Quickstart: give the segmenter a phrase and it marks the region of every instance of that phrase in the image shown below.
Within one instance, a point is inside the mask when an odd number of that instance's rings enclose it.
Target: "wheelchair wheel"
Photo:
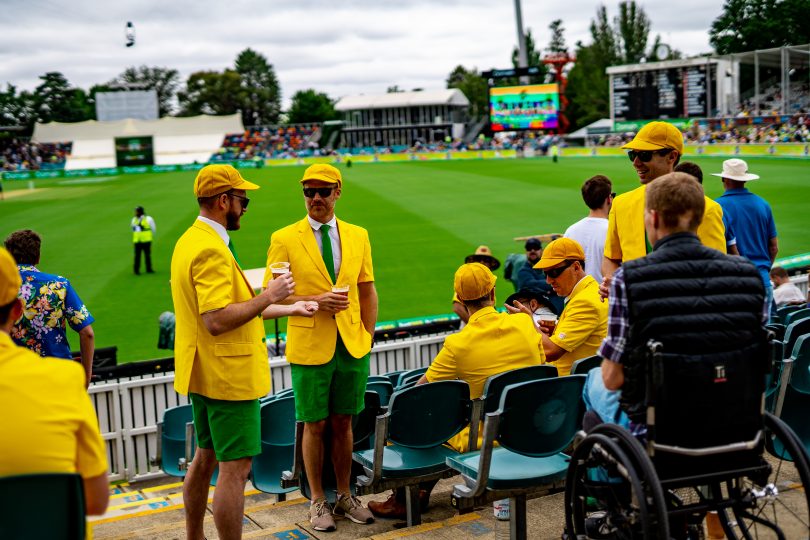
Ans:
[[[731,499],[735,501],[731,509],[721,512],[721,521],[727,537],[731,539],[810,539],[810,461],[807,451],[789,427],[777,417],[766,412],[765,421],[766,447],[769,451],[762,456],[769,464],[771,469],[767,478],[740,478],[726,483],[726,488]]]
[[[664,500],[658,482],[652,482],[638,473],[646,468],[637,464],[637,458],[625,451],[626,441],[615,439],[605,433],[592,433],[584,438],[573,452],[567,473],[565,498],[566,514],[566,529],[569,537],[581,539],[609,537],[619,539],[668,539],[669,534],[664,506],[656,503]]]

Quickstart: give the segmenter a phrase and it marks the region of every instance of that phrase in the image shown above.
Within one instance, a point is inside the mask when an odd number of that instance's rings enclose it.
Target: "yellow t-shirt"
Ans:
[[[555,361],[551,363],[557,366],[559,376],[565,376],[570,374],[571,367],[574,361],[594,355],[607,333],[608,302],[602,302],[599,296],[599,285],[592,276],[588,275],[576,285],[569,296],[554,332],[549,339],[567,352]]]
[[[82,366],[70,360],[42,357],[13,343],[8,334],[0,331],[0,410],[4,411],[0,419],[0,476],[40,473],[79,473],[85,480],[107,473],[106,448],[99,432],[98,421],[93,406],[84,386],[85,376]],[[87,538],[93,538],[89,525]]]
[[[511,315],[497,312],[493,307],[485,307],[472,314],[467,325],[460,332],[447,337],[442,349],[433,361],[426,373],[426,377],[429,382],[460,379],[469,383],[471,399],[480,398],[487,378],[506,371],[541,364],[545,359],[541,344],[541,337],[535,328],[533,320],[524,313]],[[450,446],[459,451],[465,451],[468,437],[466,429],[447,442]]]
[[[645,256],[647,252],[645,236],[644,215],[646,184],[619,196],[614,201],[609,214],[608,227],[604,251],[606,257],[624,262]],[[703,244],[709,247],[726,253],[725,229],[722,220],[722,209],[718,203],[705,196],[706,205],[702,222],[698,229],[697,233]]]

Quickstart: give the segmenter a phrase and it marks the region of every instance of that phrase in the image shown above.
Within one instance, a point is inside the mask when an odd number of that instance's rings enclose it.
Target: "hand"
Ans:
[[[327,292],[315,297],[315,300],[318,304],[320,310],[331,313],[337,313],[348,308],[349,304],[348,297],[338,294],[330,292]]]
[[[298,301],[288,307],[290,307],[290,316],[297,316],[312,317],[319,308],[318,302],[313,301]]]
[[[268,282],[266,288],[262,294],[266,295],[272,305],[284,300],[293,293],[295,287],[295,283],[290,272]]]
[[[532,317],[532,313],[530,309],[519,301],[515,300],[513,303],[514,307],[507,304],[504,304],[505,307],[510,314],[524,313]]]
[[[539,331],[548,336],[552,335],[556,326],[556,322],[541,320],[538,324]]]
[[[599,295],[602,301],[608,298],[611,284],[613,277],[611,276],[604,276],[602,282],[599,287]]]

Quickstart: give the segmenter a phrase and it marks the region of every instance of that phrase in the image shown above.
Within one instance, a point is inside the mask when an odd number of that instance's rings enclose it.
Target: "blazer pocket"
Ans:
[[[315,322],[314,317],[306,317],[292,316],[288,318],[288,326],[309,327],[313,327]]]
[[[214,351],[216,356],[221,357],[248,356],[255,353],[257,348],[255,343],[246,343],[215,343],[215,347]]]

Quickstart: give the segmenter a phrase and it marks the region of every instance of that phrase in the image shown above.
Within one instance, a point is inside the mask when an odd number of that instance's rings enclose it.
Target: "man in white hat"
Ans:
[[[735,158],[724,161],[722,173],[712,173],[721,178],[726,192],[716,200],[721,205],[724,215],[735,232],[737,241],[737,248],[740,254],[753,262],[759,271],[765,285],[769,301],[773,296],[773,290],[770,281],[769,272],[778,252],[777,233],[771,208],[765,200],[749,191],[746,187],[747,182],[759,179],[758,175],[749,173],[747,164],[744,160]]]

